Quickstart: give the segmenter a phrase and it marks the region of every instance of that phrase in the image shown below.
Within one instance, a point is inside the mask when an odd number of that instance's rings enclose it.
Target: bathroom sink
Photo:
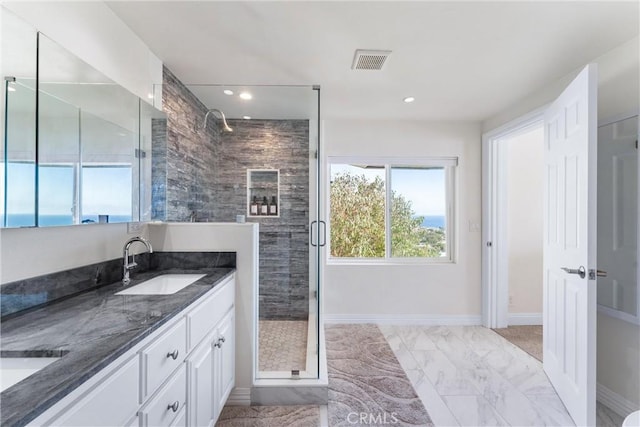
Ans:
[[[60,357],[0,357],[0,392],[23,380],[54,362],[60,359]]]
[[[205,274],[164,274],[145,281],[139,284],[116,293],[116,295],[163,295],[174,294],[184,288],[207,275]]]

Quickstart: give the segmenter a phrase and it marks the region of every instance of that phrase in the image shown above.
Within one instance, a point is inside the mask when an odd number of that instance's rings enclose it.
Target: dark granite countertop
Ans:
[[[65,354],[60,359],[4,391],[0,395],[1,409],[0,426],[22,426],[31,421],[143,339],[234,272],[235,268],[204,268],[191,270],[183,269],[157,270],[135,274],[130,286],[161,274],[174,273],[198,273],[206,276],[174,294],[166,295],[114,295],[123,289],[120,282],[98,288],[2,321],[1,328],[0,348],[14,357],[22,352],[27,355],[31,352],[50,351],[54,354]]]

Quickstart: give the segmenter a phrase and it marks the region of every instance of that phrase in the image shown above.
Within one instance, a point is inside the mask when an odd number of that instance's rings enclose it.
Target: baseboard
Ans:
[[[251,403],[251,388],[239,388],[235,387],[231,392],[227,400],[226,404],[232,406],[249,406]]]
[[[508,313],[508,325],[518,326],[529,325],[543,325],[543,313]]]
[[[625,418],[631,413],[640,409],[637,404],[635,404],[619,394],[611,390],[598,382],[597,387],[597,400],[622,417]]]
[[[335,324],[339,323],[350,324],[370,323],[379,324],[408,325],[482,325],[481,315],[384,315],[374,314],[354,315],[332,314],[324,314],[322,318],[326,324]]]

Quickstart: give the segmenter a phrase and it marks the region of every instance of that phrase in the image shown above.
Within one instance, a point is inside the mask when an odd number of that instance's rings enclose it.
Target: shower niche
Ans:
[[[269,217],[276,218],[280,217],[280,173],[279,169],[247,169],[247,217]]]

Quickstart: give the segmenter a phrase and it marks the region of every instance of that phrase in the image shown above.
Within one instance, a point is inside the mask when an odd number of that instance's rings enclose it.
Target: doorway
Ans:
[[[486,267],[483,272],[483,296],[485,308],[483,312],[483,324],[491,329],[528,325],[542,325],[542,304],[543,282],[542,278],[543,192],[543,155],[544,135],[541,109],[518,121],[485,135],[483,141],[483,162],[486,166],[483,171],[483,183],[486,196],[483,200],[483,239],[485,243],[483,262]],[[493,251],[493,256],[489,258],[489,251]]]
[[[497,294],[495,302],[498,316],[491,329],[541,362],[542,357],[543,235],[544,129],[541,121],[534,120],[522,127],[507,130],[496,137],[493,143],[495,151],[495,166],[497,185],[495,194],[496,208],[495,235],[499,237],[499,242],[495,242],[494,249],[500,248],[501,254],[496,261]]]

